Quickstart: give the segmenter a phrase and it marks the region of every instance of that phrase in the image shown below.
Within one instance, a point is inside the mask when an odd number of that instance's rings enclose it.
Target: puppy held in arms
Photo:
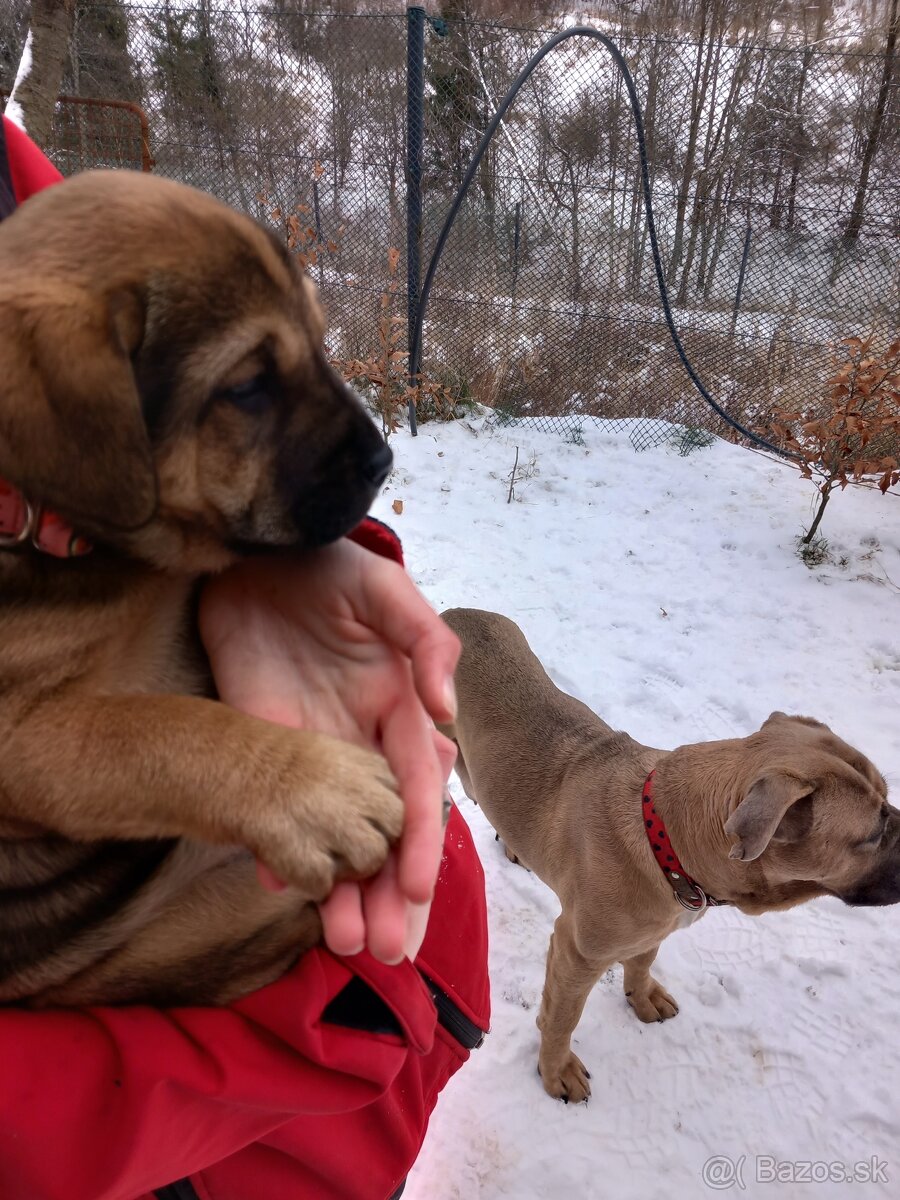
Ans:
[[[268,550],[316,548],[345,534],[364,516],[392,461],[375,425],[323,357],[324,319],[313,289],[274,235],[208,196],[170,181],[121,171],[81,175],[34,196],[0,226],[0,651],[0,1001],[41,1005],[132,1001],[178,1003],[222,1003],[277,977],[322,931],[314,901],[327,897],[335,880],[376,874],[401,831],[403,806],[384,758],[325,736],[272,725],[219,704],[194,627],[198,580],[246,555]],[[267,893],[257,883],[253,853],[291,888]]]
[[[590,1093],[589,1074],[569,1044],[591,988],[615,961],[623,963],[625,996],[641,1021],[661,1021],[677,1015],[677,1002],[649,973],[662,939],[718,904],[730,904],[751,915],[790,907],[818,896],[833,895],[852,905],[888,905],[900,901],[900,811],[887,803],[885,780],[871,762],[816,720],[774,712],[754,735],[664,751],[644,746],[612,729],[583,704],[555,687],[515,624],[500,614],[455,608],[442,615],[464,646],[456,677],[458,716],[454,727],[443,730],[459,744],[457,770],[468,796],[478,803],[505,844],[508,855],[534,871],[557,895],[562,908],[551,938],[538,1026],[541,1034],[539,1069],[547,1093],[567,1101],[585,1101]]]

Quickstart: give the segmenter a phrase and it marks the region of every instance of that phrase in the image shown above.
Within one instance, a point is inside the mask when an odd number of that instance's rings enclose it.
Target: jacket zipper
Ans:
[[[437,1010],[439,1023],[467,1050],[473,1050],[479,1048],[485,1040],[486,1032],[469,1019],[457,1006],[451,998],[424,972],[419,971],[430,991]]]

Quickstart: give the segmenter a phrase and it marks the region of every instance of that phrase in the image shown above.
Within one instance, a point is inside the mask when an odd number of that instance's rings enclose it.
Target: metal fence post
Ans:
[[[320,290],[324,289],[323,247],[325,243],[322,229],[318,183],[318,178],[314,175],[312,183],[315,227],[317,247],[317,258]]]
[[[422,165],[421,158],[424,124],[424,39],[426,15],[423,6],[410,6],[407,10],[407,120],[406,143],[407,159],[406,172],[407,208],[407,311],[409,363],[410,367],[409,384],[415,386],[412,357],[414,334],[420,297],[422,230]],[[408,403],[409,423],[412,436],[417,436],[415,401],[411,395]]]
[[[519,269],[519,256],[521,232],[521,213],[522,205],[520,201],[517,201],[515,207],[515,214],[513,248],[513,262],[511,292],[511,305],[515,306],[517,280]]]
[[[745,235],[734,304],[731,325],[731,333],[734,337],[739,313],[752,235],[752,227],[748,222]]]

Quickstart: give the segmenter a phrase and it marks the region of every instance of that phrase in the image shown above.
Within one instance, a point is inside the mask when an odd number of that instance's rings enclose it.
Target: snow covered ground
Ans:
[[[811,520],[812,487],[788,467],[764,455],[720,443],[683,457],[666,445],[636,455],[626,437],[585,425],[583,446],[515,425],[491,429],[478,418],[450,426],[424,425],[415,441],[402,431],[395,437],[396,469],[375,511],[401,532],[412,574],[437,609],[466,604],[501,611],[517,621],[556,682],[640,740],[659,747],[750,733],[774,708],[817,716],[869,755],[900,792],[900,510],[897,497],[856,488],[834,498],[823,523],[833,560],[809,571],[795,556],[795,534]],[[682,1005],[676,1020],[643,1026],[625,1005],[618,967],[595,988],[575,1036],[575,1050],[593,1072],[593,1098],[587,1106],[565,1106],[544,1094],[536,1073],[537,1016],[548,937],[559,905],[540,881],[507,862],[484,819],[454,781],[454,792],[475,835],[487,874],[494,1012],[492,1034],[444,1093],[406,1193],[408,1200],[539,1200],[567,1196],[598,1200],[651,1200],[742,1193],[741,1183],[709,1188],[702,1177],[706,1160],[722,1155],[736,1165],[747,1196],[871,1198],[900,1195],[900,962],[900,909],[850,909],[831,899],[754,920],[723,908],[663,944],[655,973]],[[800,1182],[857,1163],[874,1166],[876,1182]],[[537,467],[507,505],[508,475],[518,446],[520,465]],[[713,1183],[728,1184],[728,1162],[707,1170]]]

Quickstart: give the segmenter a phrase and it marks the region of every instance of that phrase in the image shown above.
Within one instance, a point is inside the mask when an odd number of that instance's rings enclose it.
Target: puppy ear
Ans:
[[[745,861],[752,861],[758,858],[772,841],[787,842],[799,840],[809,831],[812,814],[810,805],[795,808],[800,800],[809,796],[814,789],[813,785],[781,772],[775,772],[761,777],[754,782],[738,806],[725,823],[725,833],[738,839],[729,854],[729,858]]]
[[[130,357],[143,338],[143,306],[138,296],[129,292],[101,298],[83,289],[71,289],[54,303],[30,301],[27,288],[0,311],[0,474],[20,487],[30,500],[59,511],[72,521],[122,529],[138,528],[152,517],[157,503],[155,470]]]

